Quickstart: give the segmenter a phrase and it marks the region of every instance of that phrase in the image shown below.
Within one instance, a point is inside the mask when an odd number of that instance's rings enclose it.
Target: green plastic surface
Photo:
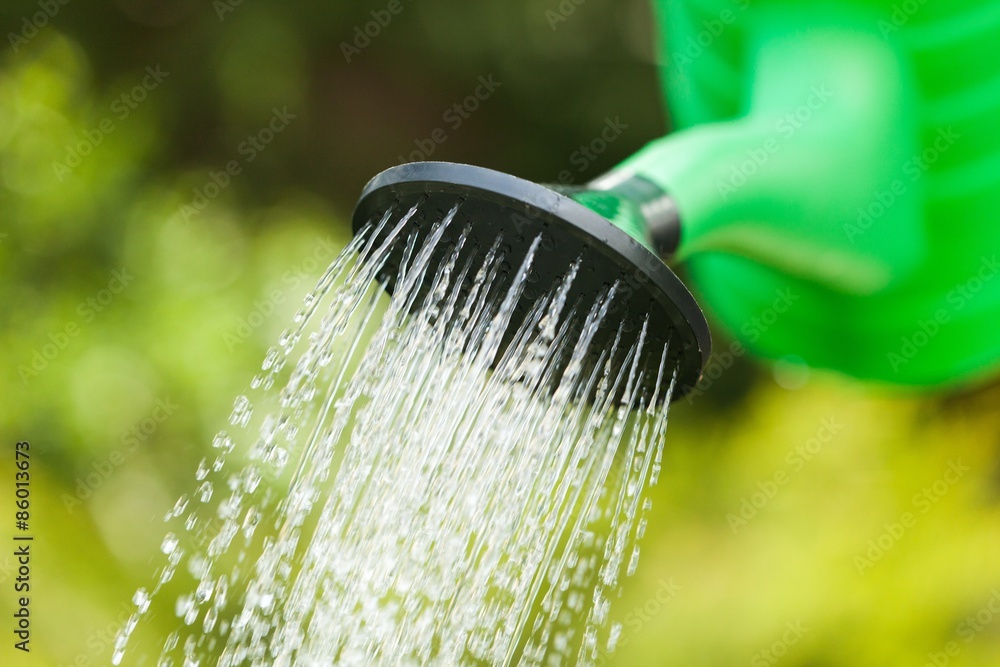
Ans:
[[[644,148],[615,171],[637,173],[653,181],[676,200],[683,224],[678,259],[687,265],[696,292],[716,320],[754,353],[773,358],[799,356],[811,365],[896,384],[939,385],[974,380],[995,371],[1000,360],[1000,234],[995,205],[1000,186],[1000,2],[915,0],[818,2],[763,0],[656,0],[662,32],[661,67],[674,132]]]

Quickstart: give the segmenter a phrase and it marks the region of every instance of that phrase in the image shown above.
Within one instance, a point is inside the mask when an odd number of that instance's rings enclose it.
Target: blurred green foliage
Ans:
[[[33,444],[33,650],[25,662],[9,648],[14,564],[7,546],[13,494],[3,493],[4,544],[0,558],[0,614],[4,620],[3,664],[100,665],[109,663],[112,637],[126,617],[132,590],[150,582],[164,528],[160,518],[191,485],[192,472],[264,354],[349,233],[346,221],[362,183],[415,149],[440,126],[448,136],[428,157],[481,164],[542,181],[591,179],[664,131],[645,2],[589,0],[554,30],[545,16],[556,0],[403,1],[404,9],[347,63],[343,47],[384,3],[120,0],[97,4],[6,2],[0,11],[6,37],[0,57],[0,338],[6,371],[0,379],[0,431],[6,444],[25,439]],[[946,665],[998,664],[1000,624],[988,607],[1000,588],[1000,535],[997,492],[1000,395],[994,387],[959,396],[899,398],[830,376],[763,368],[740,358],[698,401],[676,405],[662,479],[640,567],[614,612],[624,624],[623,645],[612,661],[622,665],[921,665],[956,642]],[[442,115],[473,92],[479,77],[493,75],[502,86],[456,129]],[[604,153],[585,158],[579,150],[616,116],[629,127]],[[914,498],[939,482],[956,460],[970,469],[924,509]],[[159,612],[137,638],[148,642],[176,620]],[[296,116],[264,144],[275,109]],[[881,539],[889,547],[868,566],[858,564]],[[760,505],[744,525],[734,521],[745,501]],[[915,519],[897,539],[891,533],[906,511]],[[796,447],[817,449],[797,469]],[[9,490],[14,468],[6,462],[0,488]],[[967,616],[980,614],[979,629],[969,636]]]

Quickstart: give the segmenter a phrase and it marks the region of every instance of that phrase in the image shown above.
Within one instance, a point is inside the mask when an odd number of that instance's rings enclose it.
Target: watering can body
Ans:
[[[674,258],[685,263],[695,289],[717,321],[740,343],[759,355],[772,358],[799,357],[811,365],[892,384],[931,386],[969,382],[994,372],[1000,362],[1000,232],[995,205],[1000,184],[1000,1],[851,0],[814,2],[785,0],[658,0],[655,7],[662,30],[659,66],[675,131],[645,148],[593,186],[613,190],[629,180],[653,185],[672,199],[681,225]],[[608,215],[638,239],[643,223]],[[584,202],[607,214],[599,200]]]

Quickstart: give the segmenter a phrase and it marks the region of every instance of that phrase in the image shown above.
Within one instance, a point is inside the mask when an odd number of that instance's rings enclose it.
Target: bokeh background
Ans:
[[[476,163],[539,181],[586,182],[669,129],[669,115],[660,107],[650,12],[643,0],[400,0],[401,10],[366,43],[355,32],[390,3],[157,0],[7,0],[0,8],[0,346],[0,429],[3,439],[0,565],[1,664],[107,665],[114,635],[128,616],[132,591],[150,583],[164,529],[161,517],[191,485],[194,468],[298,303],[349,237],[348,220],[354,200],[368,177],[401,161],[427,158]],[[1000,665],[1000,390],[991,385],[945,394],[899,393],[783,362],[768,365],[732,354],[725,332],[716,330],[716,378],[699,398],[675,405],[661,480],[639,569],[613,611],[624,626],[622,647],[608,664],[848,666]],[[32,443],[33,638],[29,657],[12,650],[13,577],[13,442]],[[583,152],[611,124],[619,128],[613,141]],[[480,90],[475,111],[447,113]],[[177,622],[167,613],[152,617],[155,632]]]

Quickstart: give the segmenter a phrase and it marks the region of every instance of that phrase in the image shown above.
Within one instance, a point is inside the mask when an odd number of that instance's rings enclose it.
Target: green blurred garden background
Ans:
[[[415,157],[475,163],[543,182],[586,182],[670,128],[660,105],[650,15],[644,0],[398,0],[400,11],[367,42],[356,32],[395,3],[221,0],[6,1],[0,9],[4,38],[0,54],[0,336],[5,372],[0,378],[0,429],[4,443],[0,510],[0,665],[109,665],[113,635],[128,616],[132,591],[150,582],[164,531],[162,516],[191,485],[194,468],[299,302],[347,240],[350,210],[364,182],[380,170]],[[638,572],[613,610],[624,625],[622,646],[609,665],[834,666],[1000,665],[1000,390],[994,385],[934,396],[893,392],[782,362],[766,365],[731,355],[725,332],[716,331],[718,377],[701,397],[675,405],[661,480]],[[13,444],[28,439],[32,447],[32,652],[13,651]],[[176,619],[160,614],[153,628],[169,628]]]

